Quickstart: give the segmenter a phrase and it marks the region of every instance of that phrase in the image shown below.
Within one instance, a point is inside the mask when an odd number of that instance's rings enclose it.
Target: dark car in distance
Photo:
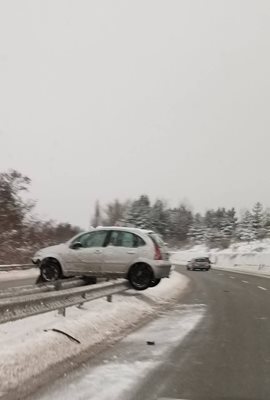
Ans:
[[[209,258],[207,257],[202,257],[198,258],[194,258],[188,262],[187,267],[187,270],[192,270],[190,271],[197,270],[209,271],[211,267],[211,262]]]

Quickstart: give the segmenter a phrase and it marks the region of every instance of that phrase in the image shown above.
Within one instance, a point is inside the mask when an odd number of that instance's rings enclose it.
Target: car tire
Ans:
[[[36,284],[38,285],[44,283],[44,281],[41,275],[40,274],[36,280]]]
[[[139,291],[147,289],[151,285],[151,281],[154,279],[153,276],[153,272],[152,268],[148,265],[144,263],[137,263],[132,266],[130,270],[128,275],[128,279],[131,285],[135,290],[139,290]]]
[[[149,285],[149,287],[154,287],[158,285],[160,283],[161,279],[155,278],[153,279],[152,279]]]
[[[58,261],[55,259],[51,258],[47,258],[42,261],[40,265],[40,276],[37,280],[37,283],[52,282],[57,281],[57,280],[62,278],[63,277],[61,268]]]

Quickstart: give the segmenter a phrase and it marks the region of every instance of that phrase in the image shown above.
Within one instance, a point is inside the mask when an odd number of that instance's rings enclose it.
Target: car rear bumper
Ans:
[[[160,279],[160,278],[169,277],[171,269],[171,265],[172,266],[170,262],[162,261],[158,261],[153,266],[153,270],[155,278]]]

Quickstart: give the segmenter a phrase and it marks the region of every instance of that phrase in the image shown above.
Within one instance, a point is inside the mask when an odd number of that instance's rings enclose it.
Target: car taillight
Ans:
[[[158,245],[156,243],[155,246],[155,254],[154,259],[157,260],[162,260],[162,256],[161,251]]]

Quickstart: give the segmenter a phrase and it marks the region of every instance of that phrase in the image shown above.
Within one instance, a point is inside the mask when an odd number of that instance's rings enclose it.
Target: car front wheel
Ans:
[[[138,263],[134,265],[133,265],[130,270],[129,272],[128,279],[132,287],[137,290],[144,290],[151,286],[151,282],[153,281],[153,272],[151,268],[151,267],[146,264],[142,263]]]
[[[62,275],[61,268],[57,260],[53,259],[46,259],[41,262],[40,269],[40,276],[38,279],[37,283],[46,282],[52,282],[57,281],[57,280],[62,278]]]

